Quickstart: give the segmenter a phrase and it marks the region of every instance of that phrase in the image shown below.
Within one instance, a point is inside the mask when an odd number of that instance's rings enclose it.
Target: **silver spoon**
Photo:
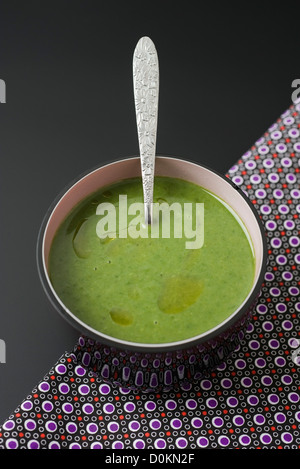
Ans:
[[[159,68],[157,52],[153,42],[149,37],[142,37],[138,42],[135,49],[133,57],[133,72],[134,96],[138,136],[141,165],[144,203],[144,214],[146,226],[152,223],[152,215],[153,193],[155,164],[158,109],[159,83]]]

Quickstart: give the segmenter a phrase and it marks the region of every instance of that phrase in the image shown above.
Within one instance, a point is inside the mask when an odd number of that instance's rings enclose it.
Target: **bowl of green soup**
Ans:
[[[150,226],[144,226],[142,214],[143,195],[139,157],[132,157],[110,162],[87,172],[69,185],[50,207],[41,226],[37,248],[38,268],[42,284],[51,302],[63,317],[80,332],[80,339],[74,353],[78,362],[90,366],[106,380],[131,388],[155,389],[177,386],[186,381],[197,380],[221,364],[240,344],[258,299],[266,267],[266,244],[265,235],[259,216],[245,194],[227,178],[197,163],[169,156],[156,156],[153,205],[156,209],[156,221]]]

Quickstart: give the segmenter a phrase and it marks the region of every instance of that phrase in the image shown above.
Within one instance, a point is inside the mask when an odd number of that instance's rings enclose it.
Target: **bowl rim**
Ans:
[[[156,158],[173,160],[177,160],[195,165],[203,168],[211,172],[222,179],[234,189],[238,191],[240,197],[242,197],[252,212],[256,220],[261,235],[262,249],[261,261],[258,275],[248,295],[244,301],[231,315],[216,326],[201,334],[183,340],[166,343],[148,343],[132,342],[120,339],[104,334],[85,323],[75,316],[63,303],[50,285],[50,280],[45,268],[43,251],[44,239],[46,233],[49,220],[56,207],[67,192],[81,180],[90,174],[104,167],[112,164],[124,162],[131,159],[139,159],[139,155],[126,156],[109,160],[84,171],[68,183],[56,196],[46,211],[38,232],[36,247],[36,258],[38,274],[43,288],[50,302],[62,317],[82,335],[94,340],[102,345],[111,347],[120,351],[129,350],[142,353],[154,353],[169,352],[190,349],[205,343],[216,340],[221,335],[231,328],[235,324],[250,310],[253,304],[258,297],[263,283],[267,265],[267,245],[266,232],[262,223],[259,215],[253,204],[240,187],[235,184],[231,179],[206,165],[193,160],[176,156],[163,154],[157,154]]]

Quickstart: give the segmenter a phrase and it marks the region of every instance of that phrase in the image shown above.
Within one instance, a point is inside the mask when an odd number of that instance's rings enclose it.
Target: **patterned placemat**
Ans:
[[[197,450],[203,448],[214,449],[254,448],[271,449],[300,449],[299,427],[300,423],[300,335],[299,321],[300,311],[299,293],[300,283],[299,269],[300,259],[299,219],[300,211],[300,104],[294,103],[280,117],[228,172],[227,176],[247,194],[259,213],[266,229],[268,239],[269,261],[261,296],[243,342],[228,360],[208,377],[196,383],[189,383],[177,390],[159,393],[145,393],[120,387],[106,382],[88,367],[78,363],[73,351],[64,354],[44,378],[0,428],[0,448],[95,449]],[[75,347],[85,345],[85,339],[81,337]]]

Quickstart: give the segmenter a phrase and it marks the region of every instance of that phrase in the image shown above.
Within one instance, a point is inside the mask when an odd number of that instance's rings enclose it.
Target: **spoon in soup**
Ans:
[[[144,218],[146,226],[151,225],[152,221],[152,215],[155,162],[158,109],[159,81],[159,68],[157,52],[154,44],[149,37],[143,36],[138,42],[134,51],[133,60],[133,73],[134,95],[138,138],[141,164],[144,204]]]

